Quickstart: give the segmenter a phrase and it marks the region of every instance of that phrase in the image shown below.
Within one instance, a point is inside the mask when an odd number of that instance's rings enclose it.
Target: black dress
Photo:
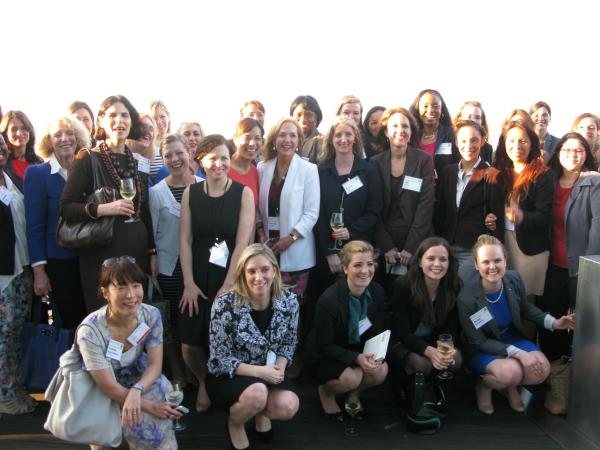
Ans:
[[[190,345],[201,345],[208,348],[208,337],[211,305],[216,294],[221,287],[225,279],[235,245],[240,211],[244,186],[234,181],[225,194],[219,197],[211,197],[204,192],[205,181],[190,186],[189,195],[189,205],[191,217],[192,245],[192,270],[195,283],[209,299],[198,298],[199,314],[190,318],[187,311],[183,314],[179,311],[178,324],[181,342]],[[229,255],[226,267],[224,268],[209,262],[211,250],[215,243],[226,240]]]

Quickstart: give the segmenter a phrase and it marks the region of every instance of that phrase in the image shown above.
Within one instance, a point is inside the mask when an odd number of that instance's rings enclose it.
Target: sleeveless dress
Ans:
[[[225,279],[235,244],[244,186],[234,181],[227,192],[222,196],[215,198],[208,196],[204,190],[205,181],[190,186],[189,197],[189,205],[191,217],[192,241],[192,269],[195,283],[209,299],[198,298],[199,313],[190,318],[187,312],[183,315],[179,311],[178,322],[181,342],[190,345],[203,346],[208,349],[208,336],[211,306],[215,296]],[[218,242],[225,240],[230,254],[225,268],[209,262],[211,248]]]

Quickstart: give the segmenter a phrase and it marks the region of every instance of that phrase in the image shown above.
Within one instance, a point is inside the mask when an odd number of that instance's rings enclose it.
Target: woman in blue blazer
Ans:
[[[26,220],[26,229],[29,253],[34,275],[34,293],[39,296],[50,295],[58,308],[65,327],[76,327],[86,315],[79,273],[78,259],[75,254],[58,246],[56,239],[56,230],[59,217],[59,203],[65,183],[75,155],[79,149],[90,145],[90,137],[84,127],[76,118],[62,117],[50,123],[39,145],[39,153],[49,161],[43,164],[29,166],[24,176],[24,197]]]

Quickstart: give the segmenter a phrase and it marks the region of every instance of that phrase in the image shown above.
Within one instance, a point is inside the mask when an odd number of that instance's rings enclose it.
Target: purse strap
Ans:
[[[97,337],[103,345],[103,355],[107,361],[108,365],[111,370],[111,372],[115,378],[114,370],[111,363],[106,357],[106,353],[108,345],[105,342],[101,332],[96,326],[89,323],[82,322],[77,328],[74,334],[74,339],[73,346],[79,353],[81,356],[81,352],[77,343],[77,336],[79,331],[81,327],[86,326],[93,330]]]
[[[156,279],[151,277],[152,276],[148,276],[147,302],[145,303],[152,304],[154,300],[153,300],[155,289],[162,298],[162,291]]]
[[[60,336],[59,330],[63,328],[63,322],[56,303],[52,299],[51,292],[47,296],[49,308],[51,312],[53,323],[50,325],[55,329],[54,338],[57,342]],[[42,303],[44,302],[39,296],[34,296],[32,304],[32,316],[31,320],[32,328],[32,335],[36,335],[38,331],[37,329],[42,315]],[[46,321],[49,322],[49,315],[46,311]]]

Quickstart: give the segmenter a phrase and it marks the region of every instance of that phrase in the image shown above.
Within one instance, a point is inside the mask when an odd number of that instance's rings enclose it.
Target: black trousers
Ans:
[[[46,273],[50,281],[52,288],[51,297],[58,309],[65,328],[74,328],[87,316],[83,295],[79,273],[79,265],[77,257],[69,259],[48,259],[46,265]]]

